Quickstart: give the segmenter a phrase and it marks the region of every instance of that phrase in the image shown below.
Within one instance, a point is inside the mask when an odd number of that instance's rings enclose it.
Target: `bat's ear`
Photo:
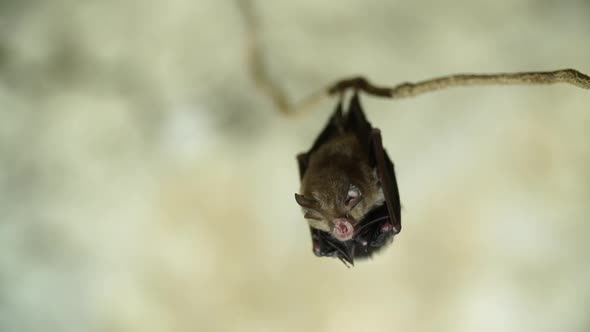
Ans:
[[[295,193],[295,199],[300,206],[305,208],[312,209],[317,208],[317,202],[313,199],[308,198],[302,195]]]

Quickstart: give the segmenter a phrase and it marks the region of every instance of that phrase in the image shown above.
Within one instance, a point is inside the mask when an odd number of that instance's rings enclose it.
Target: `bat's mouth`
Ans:
[[[337,219],[335,220],[334,221],[334,226],[332,232],[333,236],[337,239],[341,241],[345,241],[350,240],[353,236],[354,232],[354,228],[350,222],[348,220],[344,219]]]

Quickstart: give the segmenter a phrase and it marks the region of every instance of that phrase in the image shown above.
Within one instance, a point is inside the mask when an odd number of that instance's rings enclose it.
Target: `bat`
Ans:
[[[323,130],[308,151],[297,156],[301,184],[299,192],[295,194],[295,200],[299,204],[310,227],[313,252],[317,257],[332,257],[340,259],[346,266],[354,264],[354,260],[370,258],[375,253],[386,247],[401,230],[401,207],[394,166],[382,145],[380,130],[372,127],[365,116],[356,90],[349,103],[348,109],[344,113],[342,98],[338,103],[334,112]]]

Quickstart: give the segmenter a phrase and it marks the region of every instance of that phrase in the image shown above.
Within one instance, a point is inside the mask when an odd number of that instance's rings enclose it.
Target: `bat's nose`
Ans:
[[[333,228],[332,233],[335,238],[341,241],[345,241],[350,240],[353,236],[354,232],[354,228],[348,219],[344,218],[338,218],[333,220]]]

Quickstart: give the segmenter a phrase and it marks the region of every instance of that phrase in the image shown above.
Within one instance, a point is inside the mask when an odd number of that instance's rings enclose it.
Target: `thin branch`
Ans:
[[[553,71],[485,74],[459,74],[440,77],[413,83],[404,83],[391,87],[376,86],[363,77],[357,77],[341,80],[313,94],[296,104],[291,102],[281,85],[271,77],[259,38],[259,21],[252,0],[236,0],[237,5],[244,22],[246,31],[248,68],[255,83],[262,93],[266,95],[280,112],[286,115],[301,114],[326,97],[342,93],[350,89],[361,91],[373,96],[396,99],[413,97],[423,94],[453,87],[495,85],[540,85],[560,83],[566,83],[590,90],[590,77],[574,69],[565,69]]]
[[[269,97],[278,110],[283,113],[288,113],[290,106],[286,94],[279,84],[272,79],[267,69],[266,62],[259,37],[259,20],[254,9],[254,6],[250,0],[236,0],[238,8],[243,18],[246,30],[247,40],[247,55],[248,67],[251,75],[254,81],[260,90]]]
[[[404,83],[391,87],[381,87],[373,85],[363,77],[358,77],[342,80],[334,84],[327,89],[327,93],[331,95],[342,92],[349,89],[355,89],[375,96],[395,99],[412,97],[431,92],[453,87],[470,86],[495,85],[539,85],[561,83],[565,83],[577,86],[586,89],[590,89],[590,77],[574,69],[565,69],[556,71],[534,72],[500,73],[492,74],[460,74],[440,77],[414,83]]]
[[[256,13],[256,10],[252,0],[236,0],[237,7],[242,17],[245,26],[247,43],[247,57],[248,67],[251,76],[259,90],[268,97],[279,112],[288,115],[299,114],[315,105],[325,98],[329,96],[326,91],[322,90],[310,95],[303,100],[294,105],[290,100],[281,85],[270,75],[260,39],[260,21]]]

